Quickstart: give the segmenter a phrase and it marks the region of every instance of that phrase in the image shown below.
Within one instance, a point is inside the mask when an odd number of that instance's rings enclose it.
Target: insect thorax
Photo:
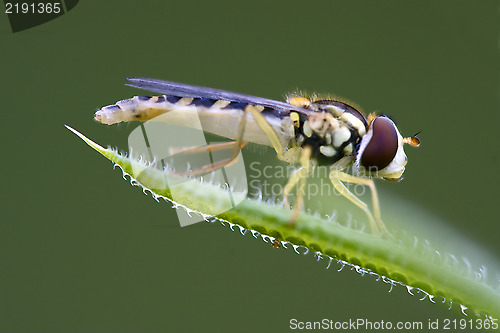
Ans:
[[[335,101],[318,101],[311,105],[315,112],[309,115],[300,114],[292,112],[291,117],[294,122],[295,132],[295,138],[291,145],[304,147],[308,146],[312,148],[312,158],[316,160],[319,165],[331,165],[338,161],[345,156],[354,156],[362,137],[366,132],[366,122],[363,115],[356,110],[352,111],[347,109],[348,106],[343,103]]]

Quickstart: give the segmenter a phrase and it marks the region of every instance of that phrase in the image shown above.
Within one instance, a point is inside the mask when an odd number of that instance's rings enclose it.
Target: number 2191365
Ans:
[[[57,14],[61,12],[61,3],[59,2],[50,3],[32,2],[13,3],[7,2],[5,5],[5,13],[8,14]]]

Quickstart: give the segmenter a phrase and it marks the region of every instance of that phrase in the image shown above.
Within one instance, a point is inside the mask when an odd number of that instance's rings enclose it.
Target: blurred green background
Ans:
[[[0,332],[289,332],[289,319],[312,321],[327,318],[338,321],[361,318],[376,321],[423,321],[439,318],[464,318],[455,312],[410,295],[400,286],[389,293],[390,286],[345,269],[337,273],[338,266],[325,270],[326,262],[317,262],[312,255],[300,256],[214,224],[202,223],[181,229],[169,204],[159,204],[121,178],[121,172],[65,129],[62,124],[70,125],[100,143],[127,149],[127,136],[136,124],[108,127],[93,121],[93,113],[100,107],[143,92],[124,86],[126,77],[137,76],[157,78],[224,89],[277,99],[298,88],[308,91],[329,92],[354,101],[366,111],[379,111],[393,116],[404,136],[422,130],[420,149],[406,148],[409,159],[404,181],[396,183],[377,182],[380,190],[415,204],[479,244],[498,259],[500,255],[498,206],[499,36],[499,6],[497,1],[282,1],[81,1],[72,11],[53,21],[13,35],[5,14],[0,15],[2,120],[2,221],[0,225]],[[253,151],[255,158],[274,159],[271,150]]]

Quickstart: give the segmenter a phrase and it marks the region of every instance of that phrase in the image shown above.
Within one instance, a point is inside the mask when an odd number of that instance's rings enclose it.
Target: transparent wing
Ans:
[[[181,97],[206,98],[218,100],[227,100],[232,102],[245,103],[256,105],[259,105],[278,111],[279,114],[287,114],[293,110],[305,114],[309,114],[313,111],[295,106],[288,103],[259,97],[217,89],[197,86],[161,80],[144,78],[126,78],[130,83],[126,84],[129,86],[154,92],[169,95]]]

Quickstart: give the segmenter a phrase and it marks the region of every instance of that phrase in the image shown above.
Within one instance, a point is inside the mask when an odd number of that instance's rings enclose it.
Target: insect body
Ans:
[[[201,171],[207,172],[228,164],[237,156],[240,149],[247,141],[274,147],[279,159],[292,163],[300,163],[301,167],[290,178],[284,188],[284,198],[286,203],[290,192],[298,185],[299,190],[291,221],[292,225],[298,217],[302,203],[302,195],[308,174],[318,165],[330,165],[330,178],[335,189],[367,213],[373,233],[381,231],[389,234],[381,219],[377,194],[372,178],[382,178],[390,180],[399,180],[404,172],[407,161],[402,144],[407,143],[415,147],[419,145],[419,140],[415,137],[403,138],[392,120],[385,116],[377,116],[372,114],[367,118],[358,110],[346,103],[333,99],[308,98],[300,96],[289,96],[287,102],[283,102],[226,91],[152,79],[130,78],[130,86],[164,94],[160,96],[137,96],[103,108],[96,112],[95,119],[105,124],[111,124],[136,120],[146,121],[173,110],[182,111],[177,114],[196,113],[200,120],[203,130],[235,140],[232,146],[233,153],[230,159],[208,166]],[[373,214],[365,203],[360,200],[345,187],[345,182],[369,186],[372,194]],[[349,165],[353,165],[353,175],[343,172]],[[182,116],[174,121],[186,126]]]

